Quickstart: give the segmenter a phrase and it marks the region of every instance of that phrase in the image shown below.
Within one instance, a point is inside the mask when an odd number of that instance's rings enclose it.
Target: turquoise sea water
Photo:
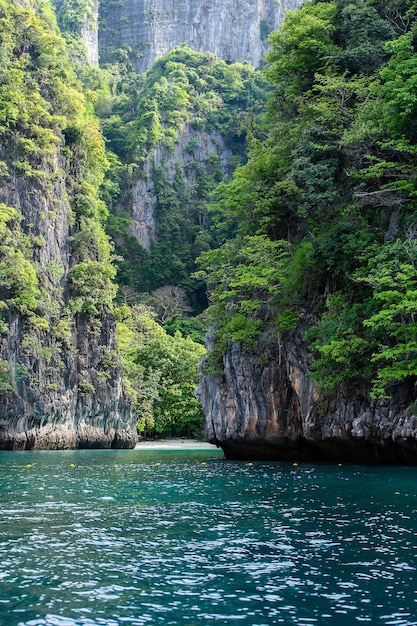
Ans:
[[[417,625],[417,468],[404,468],[278,463],[227,463],[219,451],[110,451],[0,452],[0,624],[6,626],[129,626],[238,624],[243,626],[294,625]]]

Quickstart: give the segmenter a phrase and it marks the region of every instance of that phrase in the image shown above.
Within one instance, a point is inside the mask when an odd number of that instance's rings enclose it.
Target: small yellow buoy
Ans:
[[[201,465],[204,466],[206,465],[206,462],[201,462]]]
[[[75,465],[76,464],[72,463],[71,462],[70,467],[75,467]]]
[[[342,467],[342,463],[340,463],[339,462],[338,467]]]
[[[118,464],[114,464],[115,469],[117,466],[118,468]]]
[[[293,465],[293,467],[297,467],[298,465],[298,463],[294,462]]]
[[[248,462],[247,465],[249,466],[253,466],[253,463],[252,462]]]
[[[161,465],[161,463],[157,463],[154,465],[159,466]]]
[[[32,465],[31,464],[27,464],[27,468],[32,468]]]

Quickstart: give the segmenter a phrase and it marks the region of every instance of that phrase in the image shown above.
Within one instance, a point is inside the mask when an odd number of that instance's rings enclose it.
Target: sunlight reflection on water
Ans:
[[[9,626],[90,626],[212,624],[241,624],[246,626],[328,624],[344,626],[360,623],[406,626],[417,625],[417,576],[415,562],[417,528],[416,469],[372,467],[259,463],[232,463],[223,460],[219,451],[134,451],[0,452],[1,503],[0,518],[0,623]]]

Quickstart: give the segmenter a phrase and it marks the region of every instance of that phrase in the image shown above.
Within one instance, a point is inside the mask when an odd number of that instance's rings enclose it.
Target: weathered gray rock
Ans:
[[[300,0],[284,0],[280,2],[273,0],[123,0],[116,2],[112,0],[101,0],[100,7],[99,51],[101,64],[113,60],[115,50],[129,48],[137,71],[142,72],[149,68],[155,60],[169,52],[174,46],[184,43],[196,51],[212,52],[222,59],[232,62],[249,62],[258,68],[267,49],[267,35],[282,23],[284,14],[287,9],[293,9],[301,4]]]
[[[205,439],[221,447],[228,459],[313,460],[376,463],[417,464],[417,416],[415,411],[402,408],[411,404],[413,391],[406,385],[399,386],[389,400],[372,401],[367,394],[342,388],[334,398],[326,400],[320,397],[316,387],[309,375],[310,358],[302,338],[302,328],[296,333],[283,333],[279,343],[271,331],[266,331],[255,350],[248,355],[239,344],[230,344],[223,361],[223,375],[204,374],[204,366],[198,393],[205,415]]]
[[[81,29],[81,35],[86,47],[86,55],[89,63],[94,66],[99,66],[98,30],[99,10],[99,0],[91,0],[92,5],[86,16],[85,22]]]
[[[194,129],[190,123],[186,123],[178,132],[177,141],[173,149],[166,149],[162,146],[156,148],[153,155],[144,163],[141,175],[133,184],[131,199],[131,204],[127,205],[123,198],[119,208],[127,210],[133,220],[129,228],[130,234],[135,237],[144,248],[150,249],[152,240],[158,240],[158,229],[156,215],[157,196],[153,180],[153,168],[163,168],[168,180],[172,183],[179,168],[182,173],[189,171],[192,162],[207,168],[206,161],[212,155],[216,155],[219,159],[219,165],[225,177],[230,171],[230,161],[232,154],[220,133],[214,132],[210,134],[206,132]],[[196,144],[192,154],[185,149],[190,141],[195,141]],[[193,176],[189,173],[185,178],[185,184],[189,185],[193,183]]]
[[[3,316],[9,330],[0,334],[0,370],[3,386],[0,390],[0,449],[47,449],[87,447],[134,447],[136,440],[135,418],[131,406],[123,391],[121,366],[116,353],[115,323],[109,312],[104,307],[99,316],[71,315],[67,309],[69,294],[69,271],[74,259],[71,248],[71,231],[74,227],[65,187],[64,163],[58,149],[54,161],[45,165],[45,177],[32,178],[24,176],[10,165],[8,174],[0,182],[0,202],[18,209],[23,217],[22,228],[33,244],[33,261],[36,267],[40,286],[44,288],[44,299],[39,305],[40,324],[30,322],[27,315],[11,306]],[[0,159],[7,159],[6,148],[0,148]],[[0,288],[0,300],[7,299],[8,293]],[[4,385],[5,381],[12,387],[9,391]],[[4,372],[6,362],[8,371]]]

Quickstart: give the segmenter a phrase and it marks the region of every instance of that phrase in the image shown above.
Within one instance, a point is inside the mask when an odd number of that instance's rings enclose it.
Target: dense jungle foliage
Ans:
[[[244,159],[248,126],[264,107],[266,96],[266,79],[248,64],[228,64],[211,54],[196,52],[183,45],[174,48],[169,54],[158,60],[145,75],[138,76],[125,61],[117,76],[119,93],[106,111],[102,106],[101,117],[108,148],[114,153],[114,165],[109,172],[108,186],[115,192],[109,199],[111,214],[107,230],[115,242],[118,255],[123,258],[118,262],[118,282],[132,292],[151,293],[167,284],[183,288],[193,312],[198,313],[207,306],[205,291],[192,275],[196,269],[195,260],[200,253],[216,244],[215,233],[211,230],[207,204],[214,187]],[[133,189],[137,179],[147,182],[155,197],[153,210],[157,224],[157,232],[148,251],[140,246],[129,227]],[[201,147],[206,142],[210,149]]]
[[[314,355],[313,374],[323,393],[334,394],[342,382],[369,392],[372,397],[388,396],[396,384],[415,381],[417,373],[417,229],[416,210],[417,156],[416,133],[417,5],[414,1],[338,0],[334,2],[309,2],[297,11],[287,13],[284,25],[270,37],[271,46],[266,73],[274,89],[268,104],[267,139],[251,141],[248,163],[238,168],[230,182],[221,183],[216,192],[215,221],[229,233],[221,246],[200,256],[201,276],[208,282],[211,300],[210,313],[216,329],[217,345],[211,363],[215,368],[229,341],[242,341],[249,351],[266,325],[265,309],[274,311],[273,325],[278,336],[308,321],[309,329],[304,337]]]

